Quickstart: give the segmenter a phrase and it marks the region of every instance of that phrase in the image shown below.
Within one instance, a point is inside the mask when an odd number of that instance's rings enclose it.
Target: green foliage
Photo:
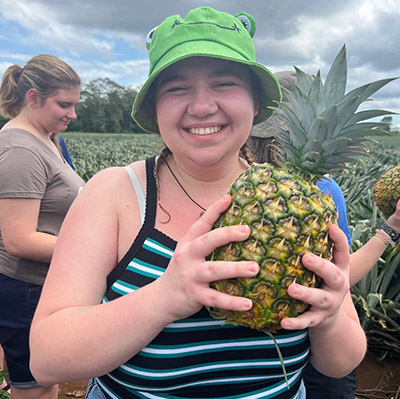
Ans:
[[[68,130],[78,132],[80,131],[104,133],[109,132],[143,132],[133,120],[130,115],[133,103],[137,93],[135,89],[119,85],[107,78],[104,79],[100,78],[88,83],[82,90],[80,101],[76,107],[77,119],[71,122]]]
[[[4,124],[10,119],[6,118],[0,114],[0,130],[4,125]]]
[[[163,147],[162,141],[160,135],[142,134],[128,134],[64,133],[63,136],[76,169],[77,173],[86,181],[97,172],[105,168],[116,166],[124,166],[135,161],[145,159],[153,155],[157,155]]]
[[[0,369],[0,386],[8,373],[6,369]],[[0,399],[6,399],[10,398],[10,394],[8,392],[1,389],[0,390]]]
[[[381,359],[387,356],[400,358],[400,243],[393,248],[388,247],[379,260],[369,273],[352,288],[352,296],[362,324],[368,338],[368,346],[369,350],[376,352]],[[370,239],[385,218],[375,205],[373,198],[373,190],[376,182],[385,171],[399,163],[400,155],[400,143],[398,137],[392,134],[389,136],[374,138],[369,147],[369,156],[360,158],[358,163],[346,169],[338,176],[333,176],[343,191],[347,203],[349,224],[352,232],[352,250],[355,251]]]

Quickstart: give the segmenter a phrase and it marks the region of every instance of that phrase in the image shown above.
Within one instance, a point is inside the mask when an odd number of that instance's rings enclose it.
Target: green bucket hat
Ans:
[[[256,30],[254,18],[246,13],[241,13],[234,16],[228,13],[218,11],[208,7],[200,7],[189,12],[185,18],[175,15],[167,18],[157,27],[150,31],[147,37],[147,47],[149,51],[150,66],[148,78],[135,98],[131,116],[143,130],[154,133],[159,132],[155,117],[154,100],[149,93],[152,84],[160,73],[171,65],[180,60],[195,56],[204,56],[232,61],[247,65],[258,78],[260,109],[254,120],[253,125],[263,122],[273,113],[269,106],[277,106],[276,102],[280,102],[281,93],[278,81],[268,69],[255,61],[255,53],[252,38]]]

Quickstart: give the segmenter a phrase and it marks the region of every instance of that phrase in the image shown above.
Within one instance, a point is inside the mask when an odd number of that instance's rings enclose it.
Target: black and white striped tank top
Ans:
[[[290,387],[289,391],[283,375],[281,364],[273,341],[264,334],[251,329],[238,326],[224,325],[224,321],[212,319],[207,310],[203,309],[191,317],[171,323],[149,344],[127,362],[108,374],[96,379],[106,398],[127,398],[178,399],[185,398],[264,399],[268,398],[295,399],[299,388],[303,368],[308,361],[309,345],[307,330],[295,331],[280,330],[275,337],[282,353]],[[108,277],[108,289],[104,297],[104,303],[134,291],[158,278],[166,269],[176,246],[176,242],[158,230],[154,228],[157,202],[156,187],[153,172],[155,159],[151,158],[146,161],[146,199],[141,191],[140,185],[134,184],[139,201],[144,198],[145,215],[141,230],[125,256]]]

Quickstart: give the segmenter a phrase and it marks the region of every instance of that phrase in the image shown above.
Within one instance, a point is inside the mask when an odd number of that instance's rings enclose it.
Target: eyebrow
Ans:
[[[209,76],[212,78],[217,77],[231,76],[236,77],[241,79],[242,78],[242,74],[230,68],[223,68],[225,69],[220,69],[212,72]]]
[[[243,78],[242,74],[241,74],[234,70],[230,68],[223,68],[225,69],[220,69],[213,71],[209,74],[209,78],[215,78],[227,76],[231,76],[236,77],[241,79]],[[176,73],[177,74],[172,74],[160,80],[158,86],[160,87],[166,84],[172,83],[178,81],[186,81],[190,79],[184,74],[180,74]]]

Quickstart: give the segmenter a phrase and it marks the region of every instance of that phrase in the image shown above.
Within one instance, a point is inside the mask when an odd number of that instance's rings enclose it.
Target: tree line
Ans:
[[[137,94],[137,90],[127,86],[120,85],[107,78],[99,78],[90,82],[84,86],[81,92],[80,100],[76,107],[77,119],[70,122],[68,131],[90,132],[103,133],[143,133],[143,131],[135,122],[131,117],[132,105]],[[0,114],[0,128],[9,120]]]
[[[130,87],[120,85],[107,78],[98,78],[85,85],[81,93],[80,100],[76,107],[77,119],[72,121],[69,126],[68,131],[92,132],[103,133],[144,133],[131,117],[132,106],[138,91]]]

